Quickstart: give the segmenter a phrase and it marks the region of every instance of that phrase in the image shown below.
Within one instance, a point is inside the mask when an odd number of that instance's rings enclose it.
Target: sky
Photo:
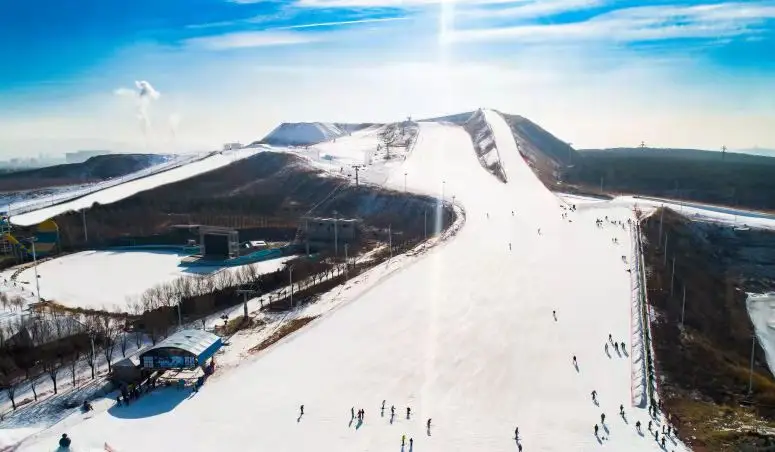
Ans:
[[[198,0],[80,0],[77,7],[60,0],[27,0],[0,4],[0,158],[55,154],[81,149],[110,149],[116,151],[186,152],[216,149],[224,142],[258,140],[281,122],[386,122],[470,111],[482,107],[525,116],[576,148],[636,146],[642,141],[653,147],[731,148],[775,147],[775,0],[729,2],[706,0]]]

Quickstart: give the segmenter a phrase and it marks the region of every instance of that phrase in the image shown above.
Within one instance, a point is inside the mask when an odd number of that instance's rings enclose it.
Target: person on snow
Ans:
[[[605,424],[605,415],[603,412],[601,415],[601,424]]]
[[[635,425],[637,432],[640,433],[641,431],[641,422],[639,421],[637,421]]]
[[[596,396],[597,394],[595,390],[594,389],[591,393],[592,399],[594,401],[596,401]]]
[[[573,355],[572,359],[573,365],[577,367],[578,366],[577,361],[577,359],[575,355]]]
[[[355,418],[355,414],[354,407],[351,407],[351,419],[354,419]]]
[[[406,418],[409,419],[410,417],[411,412],[411,408],[409,407],[407,407],[406,412]]]
[[[59,441],[59,445],[60,447],[68,450],[71,444],[71,439],[66,435],[68,434],[62,434],[62,435]]]
[[[612,343],[613,343],[612,336],[609,332],[609,342]]]
[[[391,418],[395,416],[395,408],[392,404],[391,407]]]
[[[625,343],[623,342],[621,342],[620,347],[622,352],[624,353],[625,351]]]
[[[614,344],[615,351],[618,353],[619,353],[619,345],[616,341]]]
[[[509,244],[509,250],[512,250],[512,245],[510,241]]]
[[[620,404],[620,414],[623,418],[625,414],[624,412],[624,409],[623,404]]]
[[[595,436],[598,436],[598,430],[599,428],[597,424],[594,425],[594,430]]]
[[[553,310],[553,316],[555,321],[557,321],[557,317],[556,312],[557,311]]]
[[[515,429],[515,439],[519,439],[519,429],[517,426]]]
[[[661,439],[661,446],[664,450],[665,446],[665,437],[664,435]]]
[[[382,403],[381,409],[384,410],[385,408],[385,406],[386,400],[383,400]]]
[[[428,418],[427,423],[427,429],[429,430],[431,426],[431,418]]]
[[[406,435],[404,434],[403,433],[401,440],[401,446],[403,447],[405,444],[406,439]]]
[[[606,354],[610,353],[609,352],[608,345],[608,343],[605,343],[605,346],[604,346]]]
[[[409,441],[409,445],[411,451],[413,447],[413,438],[410,438]]]
[[[650,419],[648,425],[648,430],[651,431],[652,429],[652,425],[653,423]]]
[[[303,415],[304,413],[304,405],[302,405],[304,404],[300,405],[300,414]]]

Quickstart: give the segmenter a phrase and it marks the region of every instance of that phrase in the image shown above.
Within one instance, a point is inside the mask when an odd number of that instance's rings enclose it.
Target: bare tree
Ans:
[[[7,356],[2,356],[0,359],[0,386],[7,391],[8,397],[12,404],[13,410],[16,410],[15,396],[19,381],[17,373],[18,369],[13,362],[14,361]]]
[[[90,346],[87,350],[85,355],[86,361],[89,366],[91,370],[91,378],[93,379],[95,378],[96,352],[94,347]],[[93,345],[93,334],[94,333],[90,332],[90,339]]]
[[[120,347],[123,359],[124,357],[125,359],[128,346],[128,333],[123,331],[121,333],[120,343]],[[138,347],[139,349],[139,344]]]
[[[102,316],[100,324],[100,331],[104,344],[103,350],[108,366],[108,372],[112,370],[111,363],[112,357],[114,353],[117,337],[119,330],[117,323],[111,316]]]
[[[75,347],[72,352],[69,363],[69,368],[71,376],[73,388],[76,384],[76,375],[77,365],[80,359],[81,353],[79,348]]]
[[[43,367],[45,372],[47,373],[53,384],[53,388],[54,394],[58,393],[57,379],[61,364],[61,355],[52,353],[51,355],[46,357],[43,361]]]

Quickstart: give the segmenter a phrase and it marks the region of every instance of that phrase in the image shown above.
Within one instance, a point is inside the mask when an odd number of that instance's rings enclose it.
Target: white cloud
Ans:
[[[373,23],[388,22],[409,20],[409,18],[403,17],[393,17],[391,18],[382,18],[364,19],[344,21],[301,24],[282,27],[275,27],[271,29],[274,30],[297,29],[324,27],[331,26],[352,25],[368,23]]]
[[[660,40],[679,38],[704,38],[717,39],[745,35],[756,32],[755,27],[767,19],[775,19],[775,2],[762,2],[755,4],[729,2],[709,5],[681,6],[646,6],[621,9],[612,11],[582,22],[539,25],[523,25],[495,28],[488,28],[461,30],[451,33],[446,38],[451,41],[459,41],[501,39],[509,39],[533,43],[566,41],[593,40],[627,42]]]
[[[526,0],[297,0],[296,5],[301,7],[320,8],[355,8],[359,7],[366,8],[396,7],[397,8],[447,4],[468,5],[498,4],[521,3]],[[541,1],[539,0],[530,0],[533,1]]]
[[[553,15],[564,12],[588,9],[606,4],[609,0],[523,0],[520,4],[504,8],[492,9],[487,9],[479,8],[461,11],[460,14],[466,18],[496,18],[501,19],[532,18]]]
[[[320,37],[307,34],[288,32],[258,31],[237,32],[219,35],[192,38],[185,41],[185,44],[195,47],[199,47],[212,50],[219,50],[245,48],[278,46],[303,44],[318,41]]]

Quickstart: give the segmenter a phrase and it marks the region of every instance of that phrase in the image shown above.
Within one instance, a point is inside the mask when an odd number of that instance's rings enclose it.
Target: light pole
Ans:
[[[443,179],[442,184],[442,205],[445,199],[445,182]]]
[[[348,268],[349,264],[348,259],[348,243],[345,243],[344,245],[345,261],[345,278],[347,281],[348,277]]]
[[[32,248],[34,274],[36,286],[36,290],[37,302],[40,303],[41,301],[39,285],[39,277],[37,269],[35,242],[37,241],[37,237],[32,236],[31,240]]]
[[[749,382],[748,393],[749,397],[752,391],[752,378],[754,359],[755,348],[756,340],[756,336],[755,331],[752,335],[752,342],[751,355],[749,375]]]
[[[85,243],[88,243],[88,235],[86,219],[86,214],[85,216],[86,208],[82,209],[82,218],[84,234],[84,239]]]
[[[293,266],[289,266],[289,275],[290,295],[290,303],[291,309],[293,306],[293,287],[292,274]]]

